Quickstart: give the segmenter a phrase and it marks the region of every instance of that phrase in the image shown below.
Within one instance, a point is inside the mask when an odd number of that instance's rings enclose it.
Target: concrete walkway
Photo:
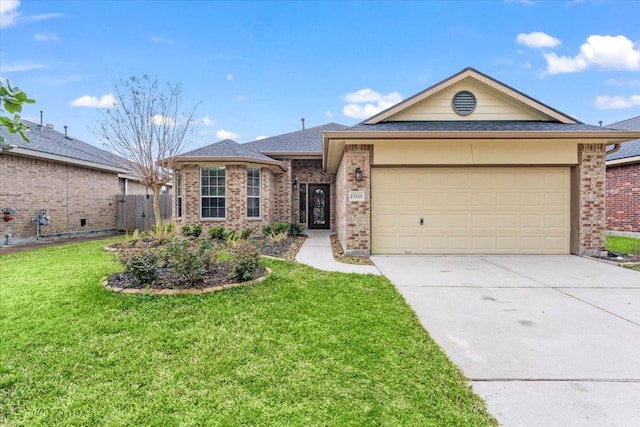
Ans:
[[[372,265],[356,265],[337,262],[333,257],[330,239],[331,231],[327,230],[306,230],[307,237],[296,257],[297,262],[308,265],[321,270],[348,273],[369,274],[380,275],[378,268]]]

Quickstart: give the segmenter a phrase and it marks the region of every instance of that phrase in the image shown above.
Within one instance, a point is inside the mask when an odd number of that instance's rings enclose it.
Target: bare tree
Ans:
[[[106,145],[119,155],[128,160],[131,166],[142,182],[153,190],[156,224],[161,224],[160,207],[160,195],[162,187],[172,181],[173,158],[182,151],[186,143],[186,138],[198,104],[189,112],[185,114],[180,111],[182,99],[182,89],[180,85],[167,83],[165,87],[159,87],[157,79],[151,80],[146,74],[140,78],[133,76],[128,79],[122,79],[114,85],[115,99],[113,107],[106,110],[100,123],[100,134]]]

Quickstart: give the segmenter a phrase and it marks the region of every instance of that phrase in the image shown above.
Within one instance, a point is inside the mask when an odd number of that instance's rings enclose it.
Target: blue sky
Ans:
[[[71,136],[100,146],[99,138],[94,132],[100,119],[99,106],[110,101],[114,83],[120,79],[144,74],[182,85],[184,110],[201,101],[196,111],[197,123],[190,149],[229,137],[241,143],[300,129],[303,116],[307,127],[333,122],[351,125],[470,66],[588,124],[611,123],[640,115],[640,1],[557,1],[345,2],[81,1],[31,1],[1,0],[0,75],[25,91],[38,102],[25,108],[23,117],[38,122],[40,109],[44,111],[44,120],[60,130],[67,124]]]

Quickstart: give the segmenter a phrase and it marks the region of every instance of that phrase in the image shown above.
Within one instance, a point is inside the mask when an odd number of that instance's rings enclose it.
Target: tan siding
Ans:
[[[465,80],[401,111],[389,118],[388,121],[452,120],[519,120],[548,120],[549,118],[538,111],[530,107],[512,100],[508,101],[505,95],[478,82],[473,82],[469,80]],[[477,106],[474,112],[467,116],[459,116],[452,108],[452,98],[460,90],[467,90],[473,93],[477,101]]]

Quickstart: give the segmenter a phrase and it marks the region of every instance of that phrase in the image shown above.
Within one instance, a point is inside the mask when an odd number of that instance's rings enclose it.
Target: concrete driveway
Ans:
[[[462,370],[474,389],[487,403],[490,412],[505,426],[640,426],[640,273],[578,256],[374,256],[370,257],[382,273],[392,281],[417,314],[424,327]]]

